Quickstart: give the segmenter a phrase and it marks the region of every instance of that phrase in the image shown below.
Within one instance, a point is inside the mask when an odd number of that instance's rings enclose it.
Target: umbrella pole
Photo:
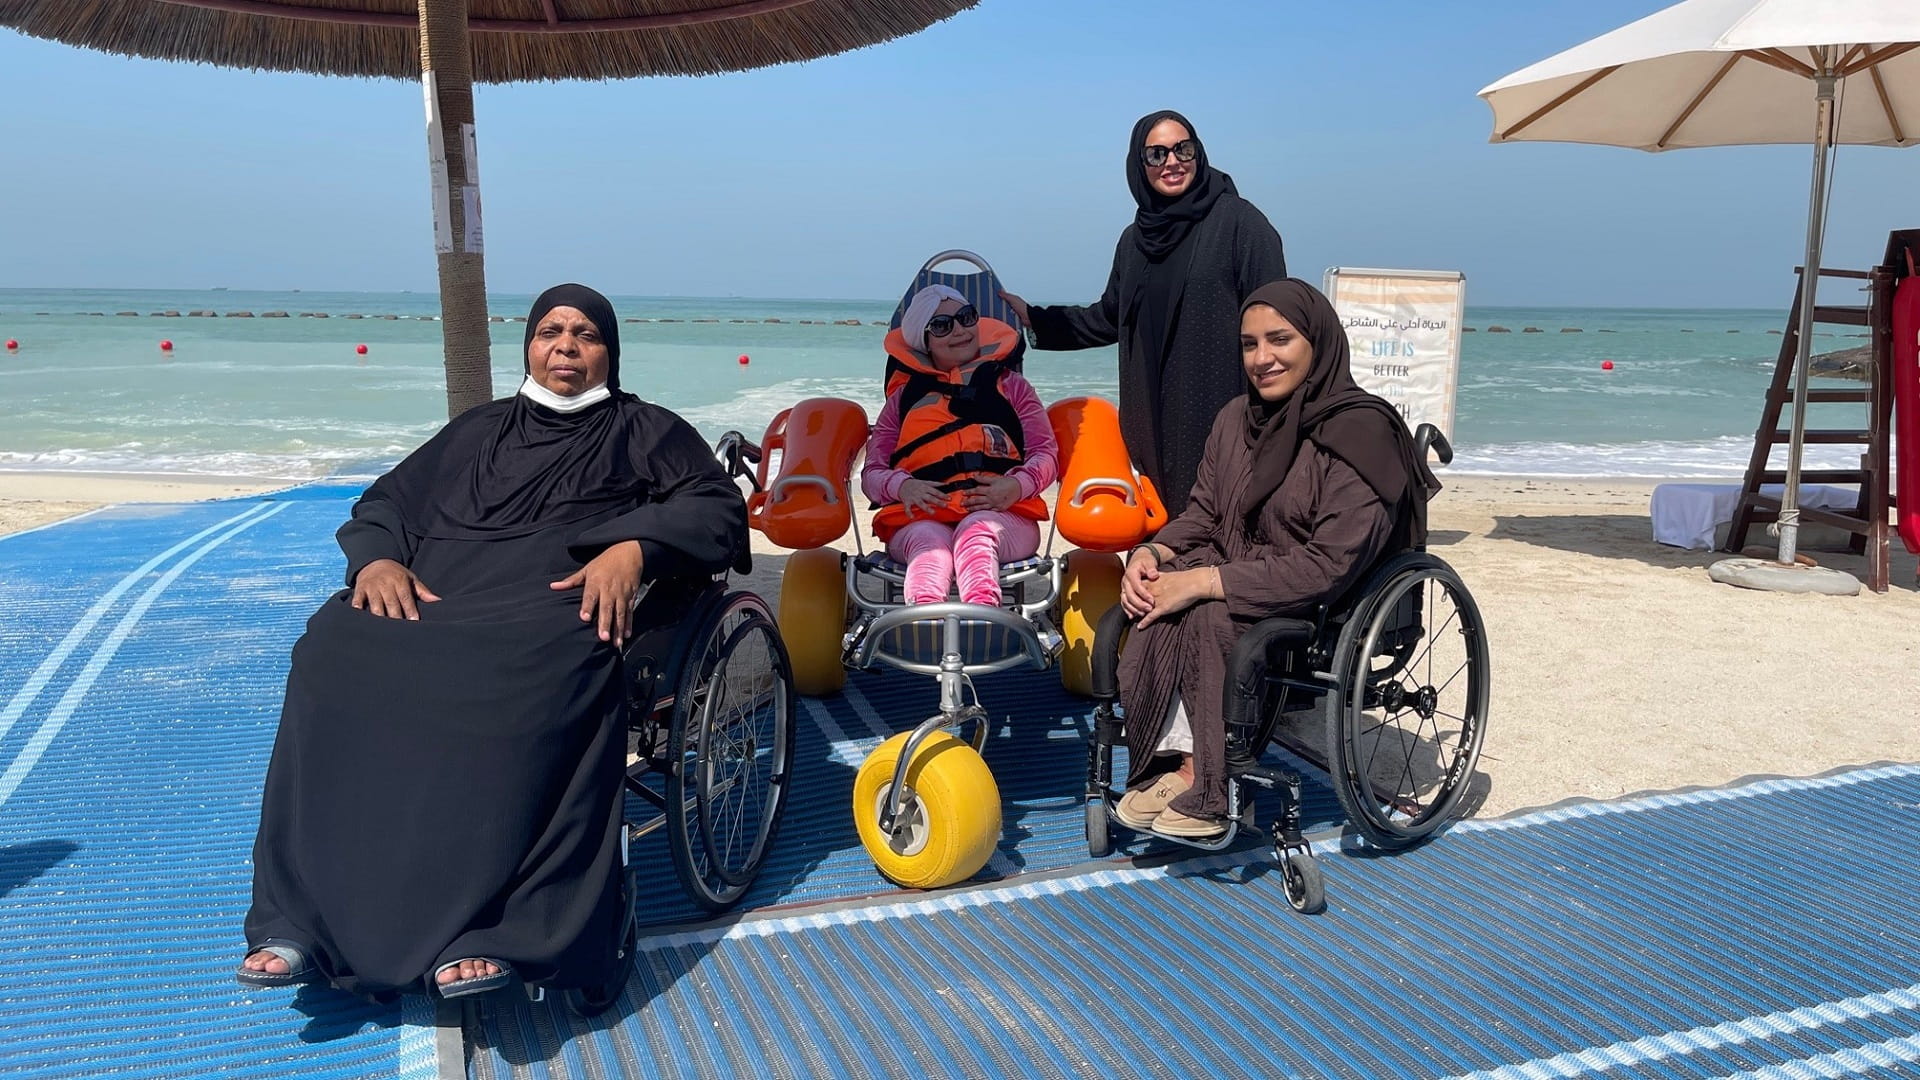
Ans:
[[[1778,519],[1779,537],[1778,562],[1785,565],[1795,564],[1800,511],[1798,504],[1801,463],[1805,433],[1811,344],[1823,238],[1829,156],[1836,77],[1825,72],[1815,77],[1817,116],[1805,262],[1802,271],[1798,316],[1793,407],[1786,473]]]
[[[487,315],[477,162],[474,152],[474,114],[472,90],[472,57],[468,24],[468,0],[421,0],[419,11],[422,79],[427,117],[430,176],[441,309],[448,414],[450,419],[492,398],[490,332]]]

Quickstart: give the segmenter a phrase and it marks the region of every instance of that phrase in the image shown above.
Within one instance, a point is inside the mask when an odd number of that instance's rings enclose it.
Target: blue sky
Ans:
[[[1664,6],[1656,0],[1379,0],[1325,5],[1296,0],[989,0],[915,37],[817,62],[710,78],[479,87],[476,93],[490,291],[515,292],[576,278],[616,294],[865,298],[890,296],[925,255],[952,245],[982,251],[1014,288],[1036,298],[1087,301],[1103,288],[1115,240],[1133,213],[1120,165],[1133,119],[1166,106],[1192,117],[1214,160],[1281,230],[1293,272],[1314,281],[1332,264],[1464,269],[1472,304],[1784,307],[1803,245],[1811,152],[1799,146],[1691,150],[1659,155],[1599,147],[1487,144],[1490,113],[1474,92],[1507,73]],[[92,53],[0,32],[0,287],[414,289],[435,287],[421,101],[418,84],[234,71]],[[1920,223],[1920,149],[1841,149],[1826,264],[1863,267],[1878,258],[1887,229]]]

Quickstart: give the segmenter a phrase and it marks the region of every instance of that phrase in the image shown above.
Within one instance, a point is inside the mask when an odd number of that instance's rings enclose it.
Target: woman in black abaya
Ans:
[[[1127,148],[1126,178],[1138,210],[1119,239],[1106,289],[1098,301],[1086,306],[1031,306],[1010,293],[1004,297],[1029,327],[1037,350],[1076,350],[1119,343],[1118,402],[1123,438],[1136,467],[1154,482],[1171,516],[1184,510],[1215,414],[1243,391],[1235,330],[1241,302],[1256,287],[1287,276],[1281,238],[1260,210],[1238,195],[1232,178],[1209,164],[1206,149],[1192,125],[1180,113],[1164,110],[1142,117],[1134,126]]]
[[[639,584],[665,575],[714,573],[746,558],[746,516],[741,496],[701,438],[675,414],[620,390],[617,320],[605,297],[580,285],[561,285],[541,295],[527,319],[526,377],[518,393],[462,414],[367,490],[338,534],[350,587],[323,604],[294,648],[283,714],[265,786],[241,983],[258,988],[326,980],[354,993],[381,994],[425,985],[446,998],[488,991],[518,978],[554,988],[601,988],[616,976],[619,797],[626,745],[620,653]]]

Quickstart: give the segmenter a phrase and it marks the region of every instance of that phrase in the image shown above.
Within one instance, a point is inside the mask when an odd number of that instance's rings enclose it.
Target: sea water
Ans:
[[[435,294],[196,291],[0,290],[0,340],[18,339],[18,351],[0,351],[0,469],[202,473],[298,479],[378,471],[423,441],[445,421],[444,362]],[[1785,312],[1757,310],[1518,309],[1468,307],[1453,433],[1456,472],[1548,476],[1737,476],[1744,469],[1782,338]],[[757,438],[778,411],[809,395],[845,396],[878,411],[883,360],[881,341],[894,301],[613,297],[621,317],[623,386],[684,416],[710,440],[732,429]],[[1068,353],[1030,353],[1025,371],[1045,401],[1078,394],[1115,395],[1116,353],[1107,348]],[[494,393],[508,394],[520,381],[524,323],[491,323]],[[1815,425],[1861,426],[1860,406],[1824,406],[1812,413]],[[1809,466],[1846,467],[1858,448],[1809,447]],[[525,315],[529,296],[497,294],[488,305],[502,320]],[[1866,343],[1835,331],[1815,339],[1817,353]]]

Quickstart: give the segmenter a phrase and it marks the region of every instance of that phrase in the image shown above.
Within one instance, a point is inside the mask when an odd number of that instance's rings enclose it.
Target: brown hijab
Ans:
[[[1246,394],[1247,422],[1245,437],[1253,455],[1251,480],[1238,510],[1246,516],[1255,514],[1285,479],[1304,439],[1347,462],[1395,514],[1395,547],[1417,547],[1426,543],[1425,503],[1441,486],[1423,461],[1416,459],[1414,439],[1401,415],[1389,402],[1359,387],[1351,376],[1348,337],[1337,313],[1322,292],[1302,280],[1289,278],[1257,288],[1243,303],[1242,312],[1259,303],[1272,308],[1309,340],[1314,354],[1306,381],[1289,397],[1273,404],[1262,400],[1250,382]]]

